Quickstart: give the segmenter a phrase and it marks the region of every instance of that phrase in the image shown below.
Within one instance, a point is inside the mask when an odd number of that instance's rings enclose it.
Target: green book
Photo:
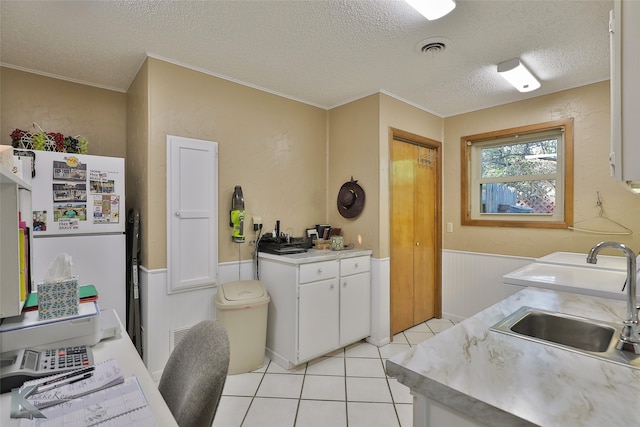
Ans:
[[[79,299],[81,302],[88,301],[96,300],[98,296],[98,292],[93,284],[85,285],[79,287]],[[37,310],[38,306],[38,297],[36,292],[31,292],[28,296],[23,307],[23,311],[28,311]]]

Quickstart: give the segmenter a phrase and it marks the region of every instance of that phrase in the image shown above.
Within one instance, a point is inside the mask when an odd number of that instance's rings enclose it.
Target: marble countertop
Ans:
[[[351,249],[339,251],[325,250],[310,249],[306,252],[283,255],[277,255],[264,252],[259,252],[259,258],[272,260],[289,264],[301,264],[339,259],[350,258],[360,256],[368,256],[372,254],[372,250],[360,249]]]
[[[536,288],[527,288],[403,353],[387,360],[387,372],[412,390],[490,426],[540,425],[545,426],[611,426],[638,425],[640,421],[640,370],[577,353],[488,330],[495,324],[521,307],[526,306],[620,324],[626,314],[626,302]]]

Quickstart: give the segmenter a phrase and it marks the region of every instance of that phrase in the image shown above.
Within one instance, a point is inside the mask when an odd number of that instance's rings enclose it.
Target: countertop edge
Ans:
[[[490,327],[524,306],[622,325],[626,305],[624,301],[536,288],[526,288],[404,352],[388,359],[388,373],[417,394],[474,419],[492,426],[503,420],[509,425],[538,425],[547,426],[568,425],[597,426],[608,425],[635,425],[640,417],[640,409],[637,405],[637,397],[640,393],[640,369],[608,361],[583,354],[492,331]]]
[[[489,404],[460,392],[430,378],[422,379],[418,379],[413,371],[407,369],[397,364],[390,360],[386,361],[386,370],[389,375],[408,387],[413,391],[456,411],[466,416],[470,413],[474,414],[471,418],[478,421],[493,427],[526,427],[535,426],[537,425]]]
[[[323,261],[346,259],[361,256],[371,256],[374,251],[367,249],[363,249],[356,248],[340,251],[324,250],[310,249],[306,252],[286,255],[278,255],[265,252],[259,252],[258,255],[259,259],[266,259],[283,263],[295,265]]]

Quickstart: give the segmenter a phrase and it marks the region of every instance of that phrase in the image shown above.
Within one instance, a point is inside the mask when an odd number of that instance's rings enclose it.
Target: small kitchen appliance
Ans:
[[[245,207],[243,195],[241,186],[235,186],[232,198],[232,205],[230,213],[230,226],[233,227],[232,237],[232,241],[236,243],[241,243],[245,242],[244,229]]]

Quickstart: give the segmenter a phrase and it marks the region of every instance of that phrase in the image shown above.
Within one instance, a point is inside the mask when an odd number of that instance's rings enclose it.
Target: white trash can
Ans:
[[[250,372],[264,366],[268,305],[270,298],[266,290],[260,281],[254,280],[232,282],[224,283],[219,286],[217,295],[215,300],[217,319],[227,330],[230,344],[230,362],[228,375]]]

